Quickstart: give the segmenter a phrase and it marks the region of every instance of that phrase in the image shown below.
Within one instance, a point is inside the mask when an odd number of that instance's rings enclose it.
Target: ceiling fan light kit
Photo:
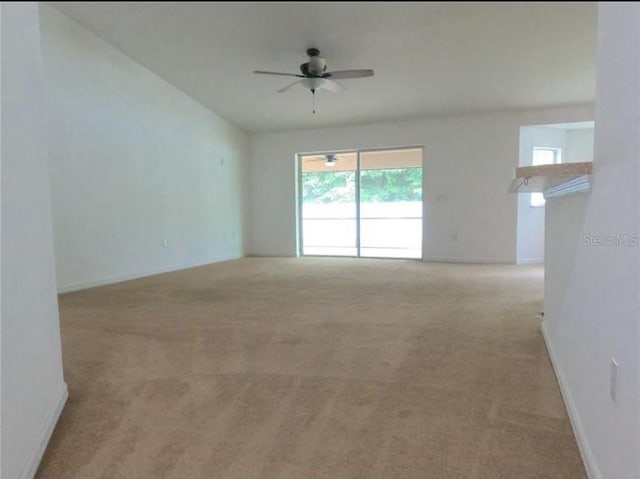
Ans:
[[[253,71],[257,74],[261,74],[296,77],[301,79],[278,90],[279,94],[296,85],[301,85],[305,88],[311,91],[314,101],[313,113],[315,114],[315,92],[320,89],[325,89],[334,93],[339,93],[344,91],[344,87],[339,83],[334,80],[339,79],[351,79],[369,77],[374,75],[373,70],[346,70],[331,72],[327,72],[327,63],[325,58],[320,56],[320,51],[315,48],[309,48],[306,52],[309,58],[308,61],[300,65],[301,74],[286,73],[265,71]]]
[[[300,82],[304,87],[312,91],[312,92],[326,86],[327,80],[324,78],[317,78],[312,77],[308,78],[303,78]]]

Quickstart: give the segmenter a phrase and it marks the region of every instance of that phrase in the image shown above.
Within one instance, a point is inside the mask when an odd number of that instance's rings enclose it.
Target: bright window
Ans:
[[[561,148],[540,148],[536,147],[533,149],[532,164],[534,166],[549,164],[561,163]],[[544,206],[546,202],[543,193],[531,193],[530,205],[534,207],[540,207]]]

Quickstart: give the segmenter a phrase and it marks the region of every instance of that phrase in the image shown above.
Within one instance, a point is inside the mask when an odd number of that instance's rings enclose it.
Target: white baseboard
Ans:
[[[422,261],[429,262],[458,263],[481,264],[516,264],[515,260],[506,259],[502,258],[463,258],[441,257],[424,257]]]
[[[45,451],[60,415],[68,398],[68,391],[67,384],[63,383],[52,407],[47,414],[41,426],[37,437],[33,445],[31,453],[25,466],[18,479],[33,479],[36,473]]]
[[[582,424],[576,408],[575,403],[564,374],[558,362],[558,358],[554,351],[552,343],[546,329],[546,323],[543,321],[541,330],[544,340],[558,384],[564,401],[583,462],[589,479],[603,479]]]
[[[57,287],[57,293],[59,294],[77,291],[90,288],[108,285],[130,280],[139,279],[150,276],[178,271],[184,269],[207,265],[241,258],[244,256],[232,256],[228,257],[223,257],[214,261],[189,263],[143,272],[132,273],[114,276],[97,280],[93,280],[67,284]]]
[[[428,262],[451,263],[485,264],[516,264],[516,261],[512,259],[496,258],[464,258],[442,257],[424,257],[421,261]],[[304,255],[286,254],[273,254],[251,253],[247,257],[269,258],[305,257]],[[363,259],[413,259],[415,258],[375,258],[363,257]],[[329,256],[318,256],[315,255],[307,257],[331,257]],[[357,258],[354,256],[344,257],[347,258]],[[543,262],[543,260],[537,261],[534,262]],[[414,259],[420,260],[420,258],[416,258]]]
[[[527,258],[523,259],[519,259],[517,260],[517,264],[544,264],[544,258]]]

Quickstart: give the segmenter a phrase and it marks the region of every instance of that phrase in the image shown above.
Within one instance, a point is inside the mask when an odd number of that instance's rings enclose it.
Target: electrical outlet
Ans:
[[[165,239],[163,239],[162,242],[162,247],[164,248],[168,247],[168,241]]]
[[[617,393],[619,374],[619,368],[620,370],[619,364],[616,359],[612,357],[610,365],[610,396],[614,404],[617,404]]]

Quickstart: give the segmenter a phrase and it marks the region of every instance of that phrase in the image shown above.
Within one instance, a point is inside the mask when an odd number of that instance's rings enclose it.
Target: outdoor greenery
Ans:
[[[383,202],[420,201],[422,197],[422,168],[403,168],[397,169],[363,170],[360,179],[360,194],[361,202]],[[335,172],[315,172],[302,174],[303,192],[303,203],[345,203],[355,201],[355,171],[337,171]]]

